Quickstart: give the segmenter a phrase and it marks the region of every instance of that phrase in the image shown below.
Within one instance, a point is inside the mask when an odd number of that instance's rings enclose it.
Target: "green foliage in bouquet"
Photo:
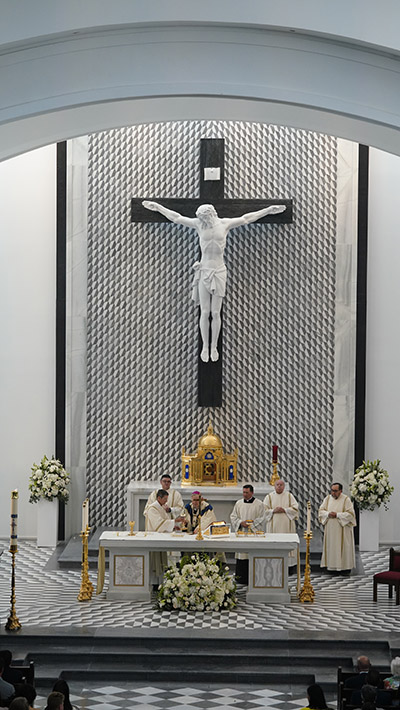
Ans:
[[[54,458],[49,459],[44,455],[39,465],[33,464],[29,480],[29,487],[30,495],[29,502],[37,502],[42,499],[49,500],[57,499],[66,503],[69,498],[69,492],[67,487],[70,482],[70,476],[65,470],[60,461]]]
[[[387,509],[389,499],[394,489],[390,484],[388,472],[380,466],[380,459],[373,461],[363,461],[362,465],[356,469],[350,491],[351,496],[357,503],[360,509],[365,509],[372,510],[382,505]]]
[[[180,609],[184,610],[205,611],[228,610],[233,608],[237,605],[236,584],[233,578],[229,573],[229,568],[216,558],[211,558],[205,553],[201,552],[185,556],[181,559],[180,563],[169,567],[165,572],[163,582],[158,589],[157,598],[157,606],[161,609],[167,610]]]

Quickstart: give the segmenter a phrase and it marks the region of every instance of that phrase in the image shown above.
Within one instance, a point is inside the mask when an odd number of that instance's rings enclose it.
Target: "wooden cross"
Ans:
[[[170,222],[167,218],[158,212],[150,211],[141,205],[143,200],[155,201],[170,209],[189,217],[195,217],[195,213],[198,207],[205,203],[212,204],[220,217],[236,217],[246,213],[253,212],[275,204],[286,204],[286,209],[283,213],[265,216],[256,223],[275,223],[284,224],[292,222],[292,200],[279,198],[271,199],[224,199],[224,139],[201,139],[200,154],[200,199],[158,198],[148,197],[132,198],[131,203],[131,222],[147,223]],[[198,383],[198,406],[205,407],[222,407],[222,323],[218,343],[219,360],[215,362],[204,362],[199,358],[202,347],[202,340],[199,332]],[[223,315],[221,311],[221,319],[223,322]]]

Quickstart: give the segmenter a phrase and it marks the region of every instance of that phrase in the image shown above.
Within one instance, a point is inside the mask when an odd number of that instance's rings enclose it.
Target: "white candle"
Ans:
[[[87,497],[86,502],[86,525],[89,526],[89,500]]]
[[[85,499],[82,505],[82,531],[85,531],[86,527],[86,499]]]
[[[11,518],[10,541],[10,546],[17,546],[17,531],[18,509],[18,490],[16,489],[11,492]]]
[[[306,532],[309,533],[311,532],[311,504],[309,500],[307,503],[307,523]]]

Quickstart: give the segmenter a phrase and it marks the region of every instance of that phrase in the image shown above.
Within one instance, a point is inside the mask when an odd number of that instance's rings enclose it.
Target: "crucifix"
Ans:
[[[199,235],[202,252],[202,259],[194,265],[195,272],[194,285],[194,299],[200,306],[200,323],[198,379],[198,406],[213,407],[222,406],[222,301],[225,291],[226,269],[223,258],[227,231],[231,228],[252,222],[287,223],[292,222],[292,201],[288,199],[270,200],[224,199],[224,139],[201,139],[200,172],[200,199],[179,199],[161,198],[162,205],[147,198],[134,198],[131,202],[131,221],[144,223],[173,221],[196,229]],[[218,217],[218,211],[224,215],[222,219]]]

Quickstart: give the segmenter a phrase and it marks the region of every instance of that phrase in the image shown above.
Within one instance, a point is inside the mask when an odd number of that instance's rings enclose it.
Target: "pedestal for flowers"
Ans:
[[[39,465],[33,464],[29,481],[30,502],[37,503],[38,508],[37,527],[37,545],[40,547],[52,547],[56,546],[58,538],[58,519],[59,501],[67,502],[69,497],[68,485],[70,481],[70,477],[59,460],[54,458],[49,459],[44,455]]]
[[[58,516],[59,504],[57,499],[50,500],[42,499],[37,502],[37,547],[54,547],[57,545],[58,535]]]
[[[376,507],[372,510],[365,509],[360,511],[359,522],[360,529],[359,530],[359,547],[360,551],[379,551],[379,508]]]
[[[379,508],[382,504],[387,510],[389,499],[394,489],[389,482],[388,472],[380,466],[380,460],[373,461],[363,461],[362,465],[356,469],[350,491],[353,498],[358,504],[360,511],[360,524],[359,547],[360,551],[378,551],[379,547]]]

